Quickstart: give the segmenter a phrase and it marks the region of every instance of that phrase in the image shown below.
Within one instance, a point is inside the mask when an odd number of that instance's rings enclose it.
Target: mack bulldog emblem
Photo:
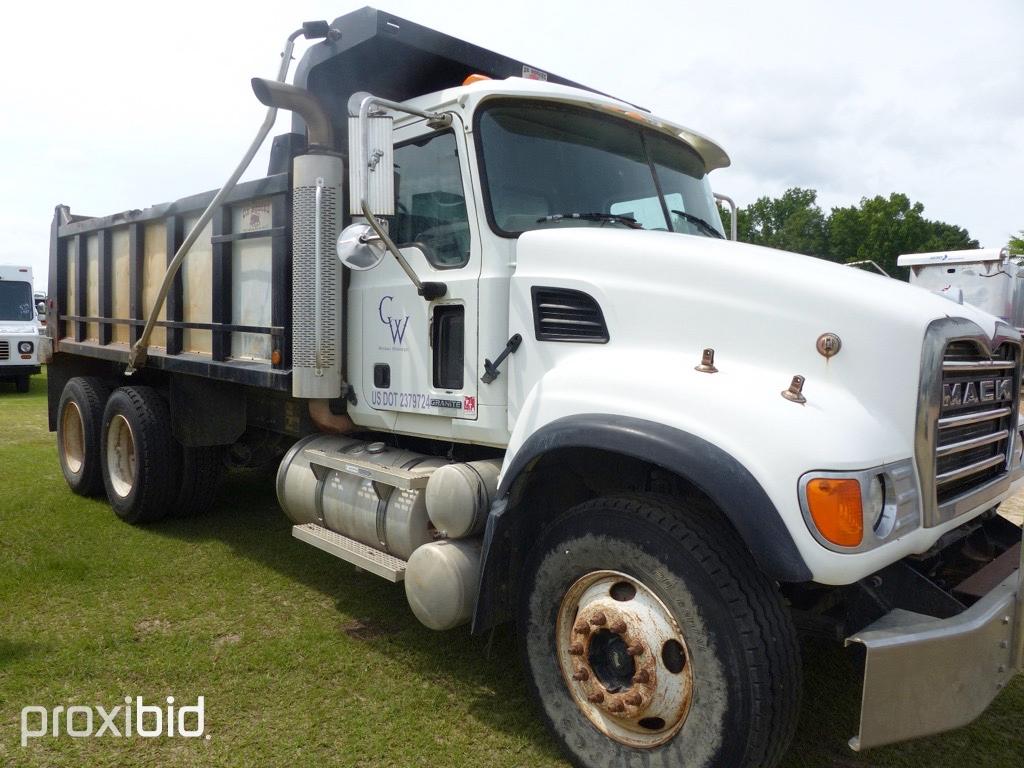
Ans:
[[[1013,381],[1011,377],[994,379],[987,379],[943,384],[942,408],[971,405],[985,402],[1008,401],[1013,400]]]

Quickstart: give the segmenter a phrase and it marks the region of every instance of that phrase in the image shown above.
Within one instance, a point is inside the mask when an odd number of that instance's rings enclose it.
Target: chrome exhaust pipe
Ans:
[[[334,128],[326,111],[320,103],[309,91],[283,83],[261,78],[252,78],[251,83],[256,98],[266,106],[293,111],[301,116],[307,127],[310,150],[334,150]]]

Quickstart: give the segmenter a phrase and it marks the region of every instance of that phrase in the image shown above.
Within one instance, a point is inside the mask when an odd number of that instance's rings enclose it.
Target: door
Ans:
[[[351,273],[350,293],[360,314],[361,338],[360,381],[367,405],[380,416],[394,413],[394,419],[374,419],[399,431],[450,437],[453,419],[477,419],[477,333],[478,287],[481,259],[472,196],[467,194],[469,175],[463,130],[456,117],[452,130],[432,131],[421,121],[395,130],[395,169],[396,215],[387,218],[390,234],[421,281],[443,282],[448,289],[442,298],[428,303],[417,291],[394,258],[388,254],[375,270]]]

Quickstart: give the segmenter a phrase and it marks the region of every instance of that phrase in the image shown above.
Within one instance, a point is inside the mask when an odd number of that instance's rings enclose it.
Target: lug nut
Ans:
[[[607,622],[607,618],[603,612],[599,612],[590,619],[590,623],[595,626],[604,626]]]
[[[576,633],[584,635],[590,633],[590,628],[589,624],[584,621],[582,621],[573,626]]]
[[[632,679],[632,682],[638,684],[646,684],[650,681],[650,676],[647,670],[639,670]]]
[[[645,649],[644,645],[641,643],[637,643],[630,645],[627,649],[627,654],[631,656],[636,656],[640,655],[644,653]]]
[[[605,697],[603,693],[600,692],[596,692],[588,695],[587,700],[591,703],[595,704],[599,704],[603,702]]]
[[[614,633],[619,634],[623,634],[627,631],[627,626],[625,622],[621,620],[617,620],[610,625],[610,630]]]
[[[642,696],[638,693],[634,692],[634,693],[627,694],[624,698],[625,703],[631,706],[640,706],[643,701]]]
[[[610,712],[620,713],[625,711],[625,705],[621,701],[617,701],[612,703],[609,707]]]
[[[588,671],[582,668],[581,670],[574,672],[572,676],[572,680],[579,682],[587,681],[591,677]]]
[[[579,656],[583,655],[584,650],[582,644],[578,643],[572,643],[568,649],[568,654],[575,656]]]

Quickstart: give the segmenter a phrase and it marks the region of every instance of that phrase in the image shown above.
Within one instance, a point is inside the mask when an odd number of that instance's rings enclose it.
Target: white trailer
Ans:
[[[19,393],[29,392],[30,377],[41,372],[39,360],[40,344],[40,325],[37,315],[37,307],[33,297],[32,269],[27,266],[0,266],[0,381],[13,381]]]
[[[1024,258],[1011,256],[1007,248],[983,248],[899,255],[897,265],[910,268],[909,283],[936,293],[957,302],[970,304],[1007,322],[1018,329],[1024,328]]]

